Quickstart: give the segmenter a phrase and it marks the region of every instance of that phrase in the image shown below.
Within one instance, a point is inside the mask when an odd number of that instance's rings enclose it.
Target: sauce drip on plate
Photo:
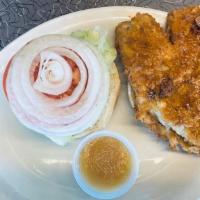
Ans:
[[[108,136],[104,136],[93,140],[84,147],[80,155],[80,168],[83,175],[89,183],[96,187],[104,189],[112,189],[122,184],[127,180],[130,175],[131,169],[132,167],[131,156],[128,150],[123,143],[116,139]]]

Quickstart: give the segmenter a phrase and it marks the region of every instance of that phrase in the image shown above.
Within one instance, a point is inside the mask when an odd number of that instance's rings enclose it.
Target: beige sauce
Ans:
[[[104,189],[110,189],[114,188],[118,186],[126,181],[130,174],[132,165],[130,153],[123,143],[116,139],[108,136],[104,136],[96,139],[87,144],[82,151],[80,157],[80,168],[84,176],[89,183],[96,187]]]

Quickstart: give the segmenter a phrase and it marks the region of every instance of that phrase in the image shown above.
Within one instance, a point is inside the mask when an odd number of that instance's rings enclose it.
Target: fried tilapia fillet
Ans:
[[[200,16],[200,6],[190,7],[175,10],[168,14],[166,31],[160,27],[160,26],[151,15],[139,13],[129,21],[123,22],[118,25],[116,29],[116,46],[125,69],[132,92],[132,96],[135,107],[136,118],[146,124],[151,130],[164,139],[168,140],[171,148],[177,150],[181,150],[191,153],[200,154]]]

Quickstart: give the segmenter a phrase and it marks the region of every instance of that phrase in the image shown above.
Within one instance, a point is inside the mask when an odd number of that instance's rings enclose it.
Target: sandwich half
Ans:
[[[101,34],[99,30],[91,30],[75,31],[72,35],[68,36],[60,34],[54,35],[46,35],[35,39],[31,41],[18,51],[10,61],[5,69],[3,76],[3,87],[10,106],[17,119],[26,127],[49,138],[58,144],[63,145],[70,141],[105,127],[111,117],[119,92],[120,82],[118,72],[114,60],[116,56],[115,50],[108,42],[106,36]]]

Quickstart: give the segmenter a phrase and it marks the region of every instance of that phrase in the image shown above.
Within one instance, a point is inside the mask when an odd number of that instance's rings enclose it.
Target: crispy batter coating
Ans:
[[[116,29],[116,45],[127,75],[130,84],[134,94],[136,117],[143,122],[155,132],[159,135],[169,140],[170,146],[174,149],[178,149],[179,145],[185,151],[200,154],[200,17],[200,6],[190,7],[175,10],[168,14],[167,21],[167,33],[163,30],[153,17],[148,14],[138,14],[129,21],[123,22],[118,25]],[[172,128],[168,130],[160,123],[155,115],[158,110],[161,113],[162,117],[167,123],[177,127],[184,127],[182,134],[175,132]]]

